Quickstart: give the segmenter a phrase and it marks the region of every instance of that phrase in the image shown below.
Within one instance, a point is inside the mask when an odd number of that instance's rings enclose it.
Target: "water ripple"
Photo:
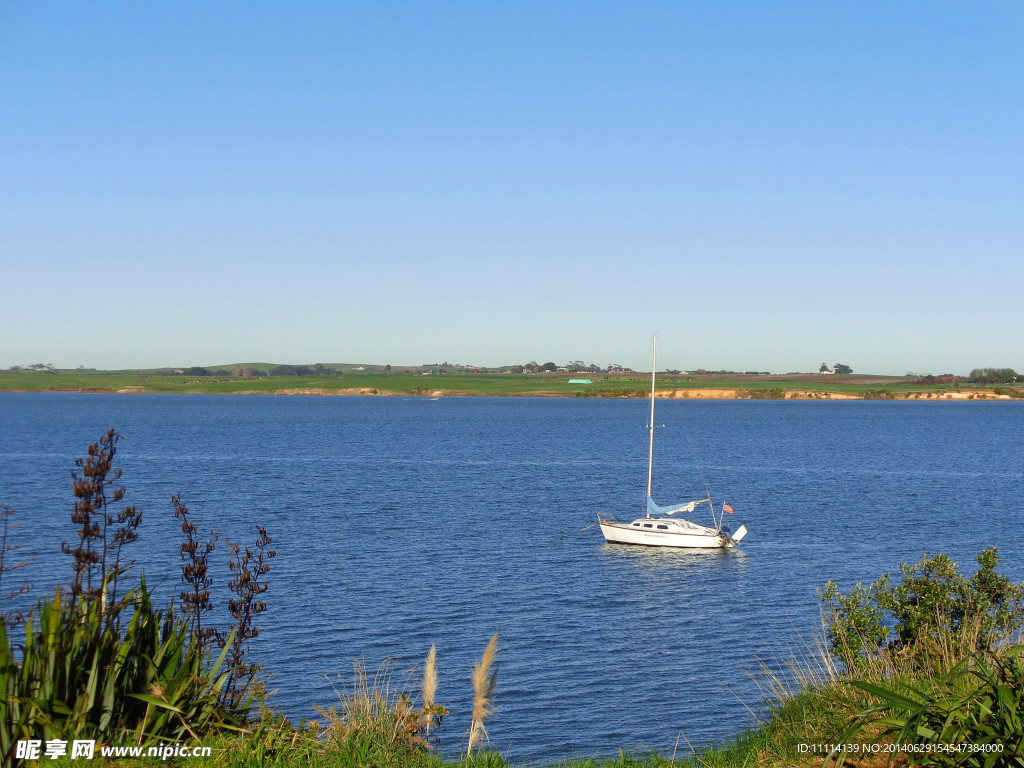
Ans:
[[[443,745],[457,750],[471,709],[470,669],[492,633],[500,632],[498,711],[488,726],[494,746],[521,761],[647,745],[671,753],[681,730],[694,743],[721,740],[748,723],[760,696],[745,669],[812,634],[819,621],[814,588],[832,577],[846,587],[940,550],[965,564],[983,547],[999,543],[1008,575],[1024,579],[1024,542],[1005,533],[1019,526],[1024,458],[1024,404],[971,404],[673,401],[660,405],[655,487],[662,501],[703,497],[702,472],[717,500],[728,500],[751,533],[740,551],[699,553],[606,545],[592,525],[600,512],[626,517],[640,510],[646,473],[645,406],[640,401],[203,397],[54,395],[0,395],[3,499],[19,509],[27,553],[37,557],[27,575],[44,592],[71,572],[58,544],[71,536],[68,473],[85,446],[112,425],[127,435],[118,456],[130,502],[146,510],[136,556],[167,596],[177,589],[177,527],[166,498],[179,490],[201,529],[215,529],[231,541],[251,542],[257,522],[268,527],[276,548],[268,604],[252,653],[274,674],[275,702],[292,717],[314,717],[313,705],[330,706],[350,679],[354,657],[374,667],[395,656],[399,680],[437,644],[441,682],[438,697],[452,712]],[[225,588],[226,569],[220,560],[216,590]]]

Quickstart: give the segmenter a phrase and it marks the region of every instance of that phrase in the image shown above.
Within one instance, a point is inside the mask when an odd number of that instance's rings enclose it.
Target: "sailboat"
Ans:
[[[680,504],[660,506],[654,502],[652,496],[656,363],[656,348],[657,336],[652,338],[652,360],[649,431],[649,457],[647,481],[645,515],[629,523],[620,523],[613,519],[599,518],[601,532],[608,543],[615,543],[665,547],[713,549],[732,548],[742,540],[747,533],[747,529],[741,525],[734,533],[722,525],[724,514],[732,511],[727,505],[723,505],[717,517],[711,497]],[[714,526],[704,526],[682,518],[671,517],[680,511],[691,514],[704,503],[708,505]]]

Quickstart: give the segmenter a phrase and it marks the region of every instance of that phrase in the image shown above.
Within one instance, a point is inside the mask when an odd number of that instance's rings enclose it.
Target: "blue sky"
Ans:
[[[975,366],[1023,367],[1024,215],[1024,6],[1016,2],[504,2],[63,2],[0,0],[0,367],[38,362],[104,368],[226,364],[245,361],[499,364],[575,360],[646,368],[650,334],[660,333],[659,358],[664,367],[798,371],[842,361],[862,373],[965,373]]]

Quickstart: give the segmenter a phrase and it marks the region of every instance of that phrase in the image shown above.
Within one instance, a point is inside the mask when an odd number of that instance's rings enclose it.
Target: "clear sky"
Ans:
[[[659,332],[659,367],[795,371],[841,362],[863,373],[964,373],[981,366],[1024,368],[1024,4],[1017,2],[536,1],[192,2],[0,0],[0,368],[39,362],[101,368],[322,362],[499,364],[574,360],[649,369],[649,336]]]

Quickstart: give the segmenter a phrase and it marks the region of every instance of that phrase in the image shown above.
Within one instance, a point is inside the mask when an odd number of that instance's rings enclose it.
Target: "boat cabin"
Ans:
[[[656,518],[642,518],[632,522],[630,527],[648,530],[677,533],[686,531],[687,532],[697,531],[702,532],[710,530],[703,526],[700,526],[683,519],[676,520],[672,519]]]

